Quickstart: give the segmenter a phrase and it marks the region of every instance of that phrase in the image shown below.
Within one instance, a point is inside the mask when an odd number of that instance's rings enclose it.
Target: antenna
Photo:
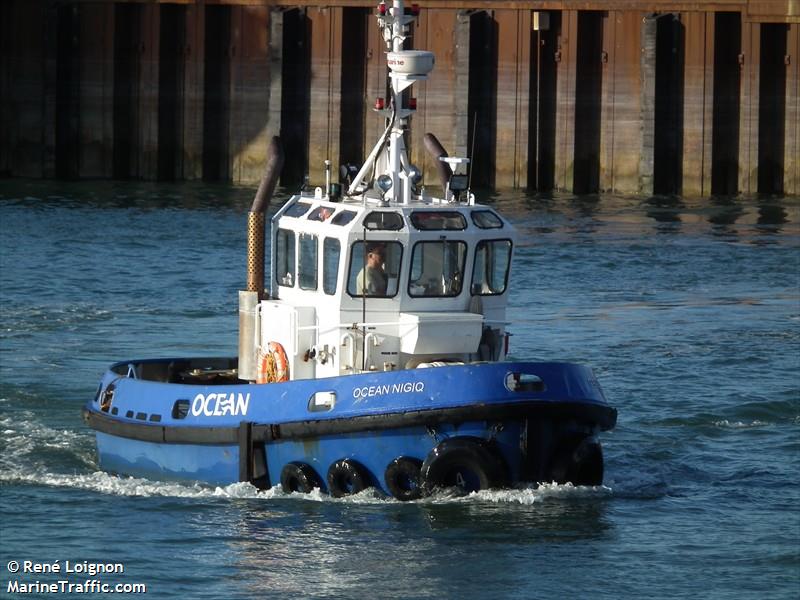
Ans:
[[[475,142],[476,138],[477,116],[477,110],[473,116],[472,141],[469,157],[470,161],[469,173],[468,180],[468,190],[471,190],[471,179],[473,167]]]
[[[366,289],[367,277],[366,273],[367,263],[367,231],[366,226],[363,226],[362,240],[363,258],[362,271],[363,275],[362,279],[361,290],[357,290],[362,294],[362,334],[361,338],[362,346],[362,372],[366,371],[366,354],[367,350],[366,341]]]

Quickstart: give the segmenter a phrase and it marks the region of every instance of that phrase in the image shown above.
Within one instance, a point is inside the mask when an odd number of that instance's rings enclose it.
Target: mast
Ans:
[[[385,110],[382,98],[377,100],[376,109],[389,119],[387,127],[349,187],[348,195],[366,191],[362,187],[368,174],[379,164],[385,165],[384,179],[391,181],[390,185],[380,185],[384,199],[394,203],[408,203],[411,196],[412,179],[419,176],[418,170],[409,164],[403,134],[408,122],[408,117],[415,112],[415,106],[404,107],[402,103],[402,92],[417,81],[427,79],[427,74],[433,69],[434,59],[432,52],[413,50],[403,50],[403,44],[408,35],[410,25],[419,14],[418,6],[414,4],[409,14],[405,13],[404,0],[393,0],[391,8],[382,0],[378,5],[377,21],[387,47],[387,65],[390,70],[390,96]]]
[[[407,180],[400,180],[401,154],[405,155],[406,151],[403,136],[403,131],[406,120],[402,115],[398,115],[398,111],[402,109],[402,92],[399,88],[396,71],[392,70],[390,78],[392,98],[391,106],[395,116],[390,136],[389,159],[389,173],[392,179],[392,201],[398,204],[403,197],[401,185],[407,184]],[[404,33],[405,25],[404,4],[403,0],[393,0],[392,14],[393,18],[391,46],[392,52],[397,53],[403,51]]]

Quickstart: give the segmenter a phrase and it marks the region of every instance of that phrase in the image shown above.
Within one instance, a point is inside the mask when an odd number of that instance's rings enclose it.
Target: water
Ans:
[[[9,575],[8,560],[118,562],[126,572],[94,577],[104,583],[145,583],[150,597],[201,598],[300,597],[483,598],[618,597],[793,598],[800,596],[800,203],[797,199],[699,200],[498,196],[493,201],[525,233],[515,256],[516,277],[511,288],[512,354],[521,359],[571,360],[591,364],[620,414],[618,428],[602,437],[606,455],[606,486],[591,489],[560,486],[487,492],[460,499],[440,496],[407,505],[366,493],[345,500],[257,491],[245,484],[216,488],[113,477],[98,471],[91,432],[81,423],[80,406],[93,394],[102,371],[112,360],[153,356],[236,353],[237,293],[245,278],[245,218],[254,189],[187,185],[64,184],[0,182],[0,510],[0,595],[6,595],[8,581],[85,581],[86,575]]]

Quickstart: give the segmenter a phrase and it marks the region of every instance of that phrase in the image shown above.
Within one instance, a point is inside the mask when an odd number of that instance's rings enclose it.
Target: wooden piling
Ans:
[[[638,187],[639,193],[647,195],[653,194],[653,186],[655,131],[656,42],[657,21],[653,16],[645,14],[642,18],[640,33],[641,41],[641,52],[640,69],[641,77],[639,122],[641,123],[642,131],[639,147],[640,155],[638,174],[639,183]]]
[[[576,68],[578,35],[578,11],[566,10],[562,12],[558,41],[554,58],[557,64],[557,84],[555,146],[555,188],[565,190],[573,190],[575,119]]]
[[[495,175],[494,183],[497,188],[523,188],[527,186],[527,149],[529,109],[527,91],[530,85],[530,33],[532,24],[530,11],[505,9],[494,11],[494,19],[497,25],[497,73],[496,92],[497,96],[495,120],[492,125],[496,131],[495,149],[493,161]]]
[[[2,129],[0,136],[0,173],[26,177],[53,176],[54,166],[55,62],[55,36],[58,26],[56,10],[41,3],[0,2],[1,35],[0,80],[0,125]]]
[[[601,191],[614,191],[624,193],[639,193],[639,169],[641,152],[642,126],[640,119],[643,78],[641,72],[641,12],[611,11],[604,20],[603,47],[607,55],[601,57],[603,68],[601,123],[600,187]]]
[[[413,44],[415,48],[426,49],[434,52],[436,59],[435,67],[428,80],[415,84],[410,94],[418,100],[419,111],[411,117],[410,158],[426,175],[424,182],[426,186],[438,186],[438,179],[432,157],[424,150],[423,137],[426,132],[434,133],[450,155],[469,156],[468,141],[469,127],[467,109],[469,72],[464,67],[464,61],[469,60],[465,51],[469,46],[469,19],[455,10],[426,11],[421,15],[414,33]]]
[[[685,63],[684,74],[683,135],[682,194],[689,196],[709,195],[711,182],[712,154],[713,92],[714,64],[714,24],[713,13],[702,12],[680,15],[685,29]]]
[[[785,131],[785,150],[784,165],[785,169],[784,194],[800,196],[800,24],[794,23],[789,25],[786,61],[787,65]]]
[[[325,182],[325,160],[330,160],[335,170],[339,165],[339,139],[341,116],[341,62],[340,58],[342,22],[342,7],[315,7],[306,11],[311,27],[310,104],[308,131],[308,150],[309,162],[306,169],[312,182],[320,184]]]
[[[270,58],[270,10],[263,6],[232,6],[231,94],[230,107],[230,137],[232,166],[231,179],[235,181],[256,181],[262,177],[267,159],[267,147],[273,135],[277,135],[279,130],[279,118],[269,111],[271,71]]]
[[[80,25],[79,29],[81,69],[80,69],[78,102],[80,107],[78,128],[79,134],[78,144],[79,152],[77,175],[84,178],[110,178],[112,174],[112,155],[108,150],[113,144],[113,55],[113,6],[108,4],[87,4],[80,7]]]
[[[419,100],[408,140],[411,160],[424,170],[427,185],[436,185],[432,162],[422,148],[423,133],[434,132],[450,154],[472,157],[474,186],[588,192],[714,194],[800,193],[800,18],[795,0],[720,0],[708,5],[689,0],[587,1],[578,4],[544,0],[534,6],[506,0],[455,3],[451,0],[427,0],[406,46],[434,51],[437,64],[428,81],[417,84],[410,93]],[[197,179],[255,182],[263,170],[268,139],[280,134],[288,157],[282,182],[294,186],[307,174],[314,186],[324,182],[324,160],[330,160],[335,173],[340,161],[359,162],[384,129],[386,120],[370,108],[375,99],[387,97],[385,47],[370,3],[343,0],[299,6],[283,0],[267,4],[253,0],[156,2],[67,0],[57,3],[8,0],[0,4],[0,174],[8,176],[80,178]],[[549,29],[534,31],[534,14],[548,18]]]
[[[161,7],[156,4],[144,4],[142,8],[142,17],[141,36],[139,42],[140,54],[139,103],[139,131],[136,140],[136,150],[138,167],[132,176],[138,179],[155,180],[158,174],[158,155],[159,141],[158,134],[159,90],[160,23]]]
[[[759,103],[758,69],[760,62],[760,24],[752,22],[744,22],[742,26],[742,52],[740,56],[742,71],[740,94],[741,102],[740,120],[739,163],[739,193],[752,194],[757,193],[758,175],[758,125]]]
[[[187,6],[184,56],[183,109],[181,176],[185,179],[200,179],[203,175],[203,113],[205,78],[205,7],[197,4]]]

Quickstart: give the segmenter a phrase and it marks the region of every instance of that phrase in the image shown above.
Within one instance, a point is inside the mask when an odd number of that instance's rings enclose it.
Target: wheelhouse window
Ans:
[[[325,294],[334,295],[337,289],[338,273],[341,248],[340,240],[332,238],[325,238],[323,245],[323,290]]]
[[[308,217],[308,220],[313,221],[326,221],[333,214],[335,209],[328,206],[319,206],[311,212]]]
[[[331,223],[335,225],[342,226],[349,224],[353,220],[357,214],[355,211],[346,210],[342,210],[335,215],[331,221]]]
[[[402,255],[402,245],[397,242],[384,242],[358,241],[353,244],[351,249],[347,291],[351,296],[392,297],[397,294],[399,277]]]
[[[403,229],[405,223],[401,214],[396,212],[374,211],[365,216],[363,223],[365,229],[372,230],[386,230],[397,231]]]
[[[301,233],[299,237],[299,264],[298,275],[299,287],[304,290],[317,290],[317,267],[318,247],[317,236],[305,233]]]
[[[276,236],[275,267],[275,275],[276,281],[279,285],[287,287],[293,287],[295,278],[295,234],[292,230],[279,229]]]
[[[462,289],[463,281],[463,273],[467,247],[464,242],[456,241],[426,241],[415,244],[412,254],[411,273],[409,284],[409,295],[413,297],[451,297],[459,295]]]
[[[311,207],[311,203],[301,202],[299,201],[292,205],[284,211],[284,216],[292,217],[297,218],[302,216],[308,212]]]
[[[471,212],[471,218],[475,226],[476,226],[482,229],[490,229],[501,228],[503,227],[503,223],[499,216],[492,211],[488,210],[475,210]]]
[[[464,230],[467,226],[466,220],[461,213],[454,211],[416,211],[410,214],[410,219],[413,225],[416,229],[425,231],[442,230]]]
[[[510,265],[512,244],[510,240],[482,240],[476,247],[471,287],[472,295],[498,295],[505,292],[507,284]]]

